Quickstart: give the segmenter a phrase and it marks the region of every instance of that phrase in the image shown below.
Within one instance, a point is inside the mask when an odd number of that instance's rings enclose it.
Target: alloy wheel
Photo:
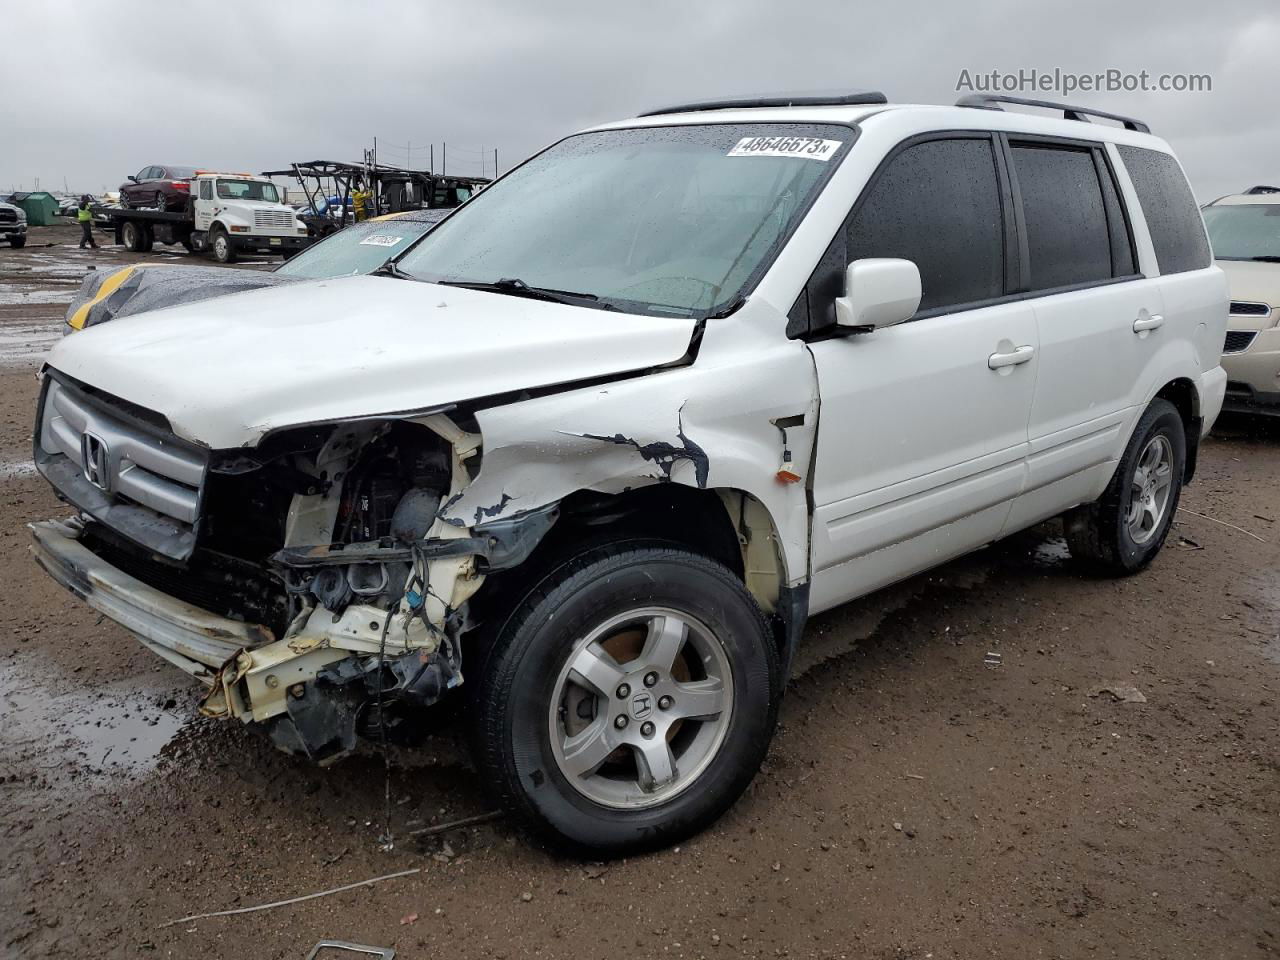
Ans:
[[[580,794],[601,805],[618,809],[640,809],[666,802],[688,788],[711,763],[724,741],[733,711],[732,669],[724,646],[706,626],[687,614],[666,607],[642,608],[610,619],[574,644],[556,680],[548,717],[552,751],[561,773]]]

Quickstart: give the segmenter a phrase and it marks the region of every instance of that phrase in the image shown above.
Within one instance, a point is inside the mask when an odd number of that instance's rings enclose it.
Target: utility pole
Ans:
[[[447,171],[447,142],[442,141],[442,167],[441,172],[443,176]]]
[[[494,171],[493,176],[496,180],[498,176],[498,149],[494,147],[494,158],[493,169]]]
[[[431,143],[429,150],[429,159],[430,171],[434,174],[435,170],[434,157],[434,143]]]
[[[407,156],[406,167],[409,169],[413,169],[412,156],[412,145],[411,141],[408,141],[407,146]]]

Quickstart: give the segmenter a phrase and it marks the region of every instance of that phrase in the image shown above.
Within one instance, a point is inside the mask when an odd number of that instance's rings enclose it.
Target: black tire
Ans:
[[[155,195],[155,206],[158,211],[163,212],[167,211],[167,204],[165,196],[162,191],[158,191]]]
[[[145,252],[146,248],[145,244],[146,230],[138,223],[130,220],[125,222],[121,227],[121,239],[124,246],[129,252]]]
[[[495,798],[551,844],[578,854],[615,857],[665,846],[698,832],[722,815],[746,789],[764,759],[776,722],[781,672],[774,642],[761,610],[739,580],[722,565],[686,550],[661,544],[633,542],[592,549],[558,568],[531,590],[501,625],[476,675],[470,706],[477,764]],[[551,710],[564,672],[579,640],[614,618],[656,606],[695,618],[712,633],[730,668],[732,698],[727,720],[716,719],[719,743],[701,762],[706,765],[670,798],[652,805],[625,809],[595,801],[570,783],[555,756]]]
[[[8,238],[9,245],[15,249],[19,249],[25,247],[26,243],[26,236],[12,236]]]
[[[236,262],[237,254],[235,249],[226,230],[220,226],[214,228],[209,235],[209,247],[218,263],[228,264]]]
[[[155,241],[153,229],[149,224],[142,225],[142,241],[141,252],[151,252]]]
[[[187,237],[180,238],[178,242],[183,246],[188,253],[192,253],[194,249],[193,242],[190,236],[185,236]]]
[[[1097,501],[1074,508],[1064,516],[1064,532],[1072,556],[1097,572],[1112,576],[1126,576],[1140,571],[1150,564],[1163,545],[1178,507],[1186,460],[1186,439],[1184,423],[1177,409],[1167,401],[1158,398],[1153,400],[1138,422],[1130,441],[1105,492]],[[1163,437],[1169,446],[1171,475],[1168,496],[1159,520],[1141,542],[1136,542],[1127,520],[1133,500],[1135,476],[1141,456],[1158,437]]]

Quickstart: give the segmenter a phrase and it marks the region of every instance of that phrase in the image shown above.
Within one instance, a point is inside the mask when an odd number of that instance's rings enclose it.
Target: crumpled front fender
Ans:
[[[721,364],[668,369],[624,381],[569,391],[480,411],[477,415],[484,457],[479,475],[440,509],[441,519],[463,528],[537,509],[582,489],[615,494],[648,484],[677,483],[701,489],[734,489],[750,494],[765,506],[778,533],[789,582],[805,579],[808,569],[807,471],[817,422],[817,397],[812,362],[801,344],[747,344]],[[792,463],[799,477],[781,475],[784,462]]]

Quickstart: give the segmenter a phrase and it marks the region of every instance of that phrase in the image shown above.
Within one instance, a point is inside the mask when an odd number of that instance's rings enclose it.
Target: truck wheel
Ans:
[[[1144,412],[1104,494],[1097,501],[1070,510],[1064,517],[1065,534],[1072,556],[1107,575],[1126,576],[1144,569],[1154,558],[1165,541],[1178,506],[1186,459],[1186,434],[1181,416],[1172,404],[1157,397]]]
[[[190,253],[194,251],[194,245],[190,236],[187,236],[180,239],[179,241],[186,251]]]
[[[585,854],[616,856],[667,845],[701,830],[728,809],[747,787],[763,760],[775,725],[780,671],[776,648],[762,613],[738,579],[720,564],[685,550],[663,545],[630,543],[593,549],[559,568],[540,583],[503,623],[481,669],[472,705],[477,760],[488,785],[502,803],[555,844]]]
[[[126,221],[121,228],[121,235],[122,243],[129,252],[145,252],[145,232],[139,223],[132,221]]]
[[[154,233],[150,225],[144,224],[141,229],[141,252],[150,252],[154,244]]]
[[[26,241],[26,236],[11,236],[7,239],[12,248],[19,249],[25,247]]]
[[[210,247],[217,262],[225,264],[234,263],[237,259],[235,250],[225,229],[217,226],[210,234]]]

